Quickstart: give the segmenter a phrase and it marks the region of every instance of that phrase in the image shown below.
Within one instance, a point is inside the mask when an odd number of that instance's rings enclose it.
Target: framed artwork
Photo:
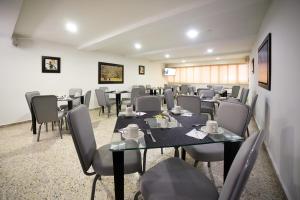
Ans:
[[[60,63],[61,59],[58,57],[42,56],[42,73],[60,73]]]
[[[139,65],[139,75],[144,75],[145,73],[145,66]]]
[[[110,63],[100,62],[98,64],[98,83],[101,84],[119,84],[124,83],[124,65]]]
[[[254,66],[255,68],[254,62],[254,58],[252,58],[252,72],[254,75]]]
[[[258,50],[258,85],[268,90],[271,90],[271,33],[269,33],[264,40],[260,46]]]

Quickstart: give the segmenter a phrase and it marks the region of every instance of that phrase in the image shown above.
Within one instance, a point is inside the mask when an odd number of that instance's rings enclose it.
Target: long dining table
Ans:
[[[73,107],[73,100],[78,99],[76,98],[80,98],[81,105],[82,104],[84,104],[84,96],[74,97],[67,97],[63,96],[61,97],[57,97],[57,101],[63,102],[67,102],[68,106],[68,110],[71,110]],[[36,118],[34,112],[32,104],[31,107],[31,115],[32,121],[31,119],[32,123],[32,133],[35,134],[36,134]]]
[[[212,143],[224,143],[224,181],[226,177],[232,162],[243,140],[243,138],[230,131],[225,129],[223,134],[209,134],[202,139],[198,139],[185,135],[193,129],[197,129],[204,125],[208,119],[207,115],[203,114],[188,114],[174,115],[170,112],[169,115],[175,123],[170,127],[163,128],[157,125],[157,122],[155,126],[156,115],[160,114],[160,112],[148,112],[144,115],[140,115],[133,117],[119,116],[117,119],[112,137],[110,150],[112,151],[113,157],[115,199],[120,200],[124,200],[124,151],[135,150],[145,150],[158,148],[175,147],[175,156],[179,157],[178,149],[183,146],[207,144]],[[133,123],[138,125],[144,134],[142,137],[135,139],[136,143],[127,143],[119,130],[126,127],[129,124],[133,124]],[[181,148],[182,152],[181,158],[185,159],[185,152],[183,148]],[[151,137],[147,132],[152,134],[156,141],[153,141]]]

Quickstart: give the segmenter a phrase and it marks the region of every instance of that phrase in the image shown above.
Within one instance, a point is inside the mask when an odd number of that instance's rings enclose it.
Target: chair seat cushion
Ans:
[[[177,200],[210,199],[218,199],[218,193],[215,187],[209,179],[205,175],[201,173],[195,168],[191,166],[182,160],[177,158],[170,158],[161,162],[147,171],[141,178],[140,185],[140,190],[144,199],[147,200]]]
[[[98,149],[97,150],[94,155],[93,160],[92,166],[96,173],[101,175],[108,176],[112,176],[113,174],[113,166],[112,151],[109,150],[110,146],[110,144],[109,144],[102,146]],[[141,162],[141,156],[140,151],[134,150],[129,150],[124,152],[124,174],[128,174],[142,171]],[[128,141],[128,143],[132,143],[134,146],[133,142],[135,141]]]
[[[222,143],[213,143],[211,144],[196,145],[190,146],[185,146],[184,148],[189,155],[194,159],[198,161],[203,161],[207,162],[212,161],[220,161],[224,160],[224,144]]]

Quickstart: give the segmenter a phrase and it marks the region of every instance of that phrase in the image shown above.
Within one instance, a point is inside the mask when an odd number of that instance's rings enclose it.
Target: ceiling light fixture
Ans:
[[[192,30],[188,30],[186,33],[186,36],[190,38],[191,39],[193,39],[197,37],[199,33],[197,30],[193,29],[190,29]]]
[[[216,60],[220,60],[220,57],[216,57]]]
[[[71,32],[72,33],[77,33],[78,29],[78,28],[76,24],[72,22],[67,22],[69,23],[66,23],[65,27],[67,31]]]
[[[141,49],[142,47],[143,46],[139,43],[135,43],[134,46],[136,49]]]
[[[169,54],[165,54],[165,58],[170,58],[170,55]]]
[[[187,61],[185,60],[181,60],[182,63],[185,63]]]
[[[214,50],[211,48],[209,48],[209,50],[208,48],[206,52],[209,53],[213,53]]]

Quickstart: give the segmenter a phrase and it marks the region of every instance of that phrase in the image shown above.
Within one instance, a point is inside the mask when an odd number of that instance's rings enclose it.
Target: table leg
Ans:
[[[121,94],[122,93],[116,93],[116,112],[117,116],[118,116],[120,109]]]
[[[225,142],[224,145],[224,175],[223,173],[224,183],[226,179],[226,178],[232,163],[241,145],[241,142]]]
[[[150,89],[150,95],[153,95],[153,89]]]
[[[118,200],[124,200],[124,151],[114,151],[113,153],[112,151],[113,157],[113,161],[114,179],[115,195],[115,199]]]
[[[185,160],[186,156],[186,152],[184,148],[182,146],[181,148],[181,159],[184,160]]]
[[[32,125],[32,130],[33,134],[36,134],[36,118],[34,114],[33,106],[31,104],[31,111]]]
[[[80,98],[81,104],[84,104],[84,96],[81,96]]]
[[[69,111],[72,110],[73,106],[73,101],[72,100],[68,100],[68,109]]]
[[[177,146],[175,147],[173,148],[175,148],[174,157],[177,157],[178,159],[179,155],[179,147]]]
[[[157,92],[155,88],[154,93],[154,95],[157,95]]]

